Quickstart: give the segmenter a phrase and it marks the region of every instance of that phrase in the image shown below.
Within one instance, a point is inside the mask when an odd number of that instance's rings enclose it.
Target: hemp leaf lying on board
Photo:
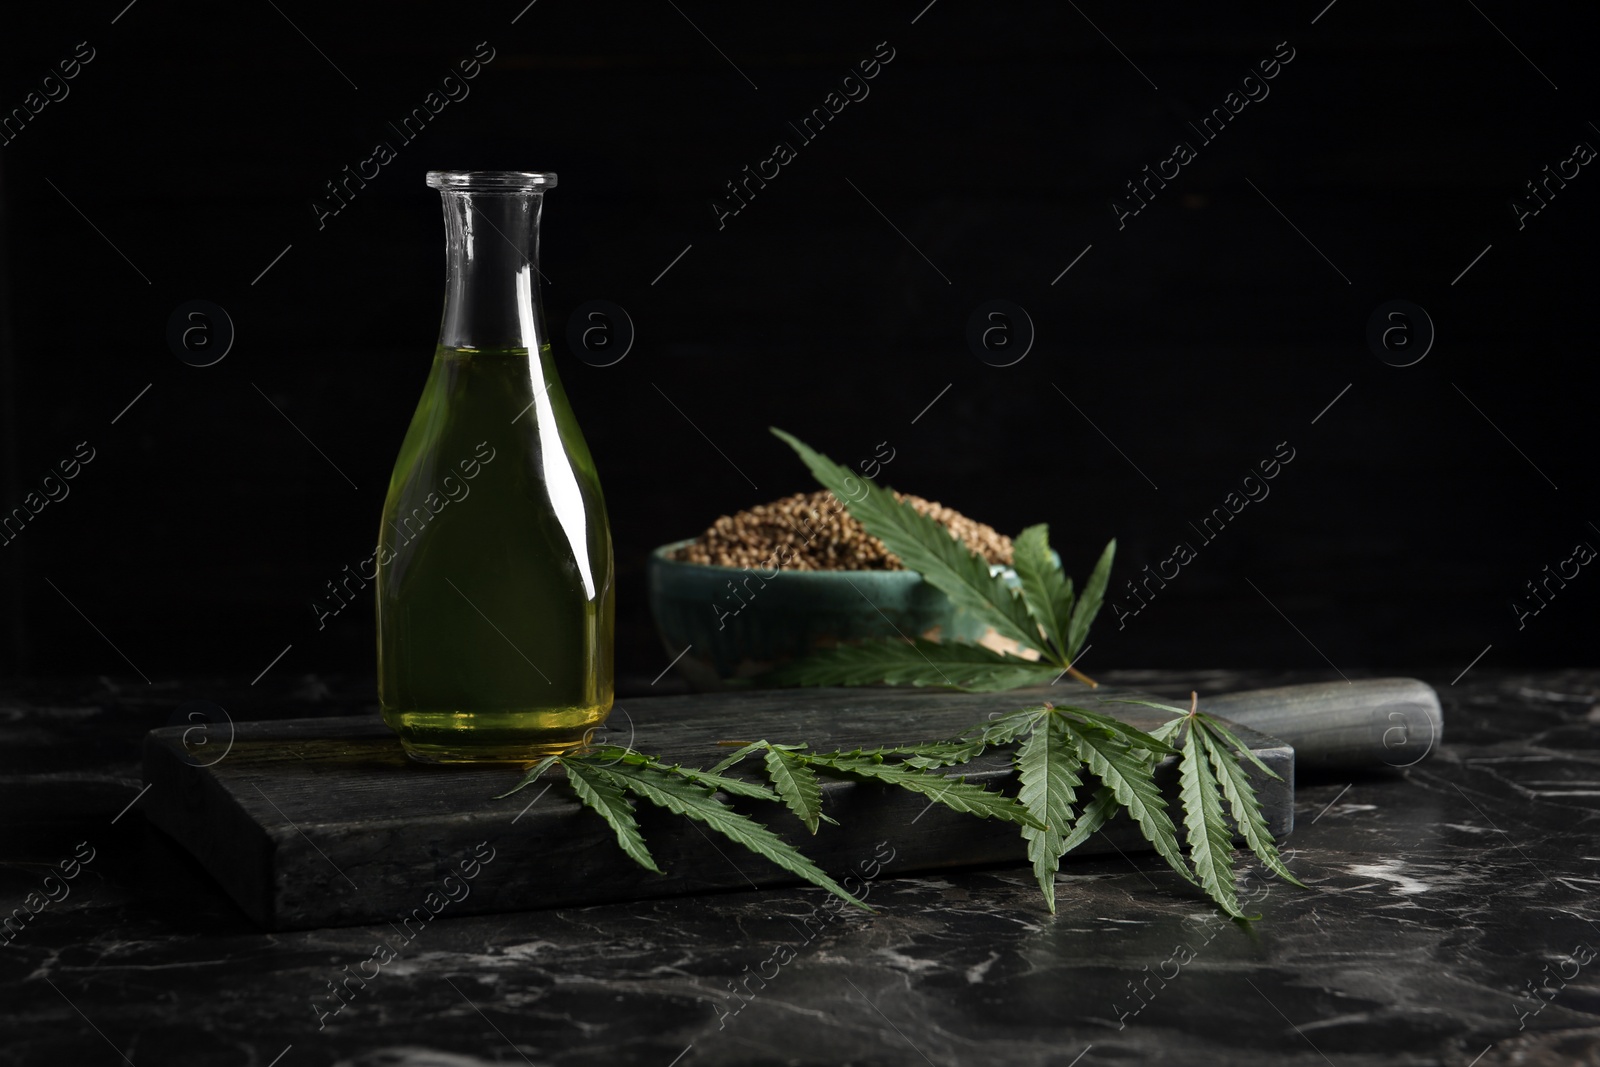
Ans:
[[[1115,541],[1108,542],[1079,597],[1049,545],[1047,524],[1029,526],[1014,540],[1013,567],[1021,589],[1016,592],[948,529],[872,482],[837,464],[784,431],[772,427],[772,432],[791,446],[825,488],[832,491],[869,533],[960,608],[989,624],[998,634],[1039,655],[1036,660],[964,642],[939,643],[918,639],[886,639],[815,650],[798,661],[780,666],[759,677],[759,683],[780,686],[811,686],[885,684],[946,687],[977,691],[996,691],[1050,682],[1067,673],[1093,686],[1073,665],[1102,604],[1115,552]]]
[[[1115,700],[1102,702],[1137,704],[1173,713],[1175,717],[1152,733],[1163,743],[1179,735],[1181,797],[1191,862],[1208,894],[1233,918],[1248,918],[1238,909],[1232,857],[1233,832],[1223,810],[1224,800],[1232,813],[1232,823],[1260,861],[1277,876],[1305,889],[1283,862],[1260,809],[1258,799],[1240,760],[1241,756],[1273,780],[1279,778],[1222,722],[1198,710],[1197,694],[1191,693],[1190,709],[1155,702],[1136,700]]]
[[[1193,695],[1190,709],[1134,699],[1099,702],[1139,704],[1175,714],[1175,718],[1148,734],[1101,710],[1048,703],[1022,708],[973,726],[947,741],[816,754],[806,743],[722,742],[738,749],[709,770],[688,769],[630,749],[602,746],[541,760],[509,794],[532,784],[552,766],[561,766],[577,798],[609,823],[623,852],[647,869],[661,874],[636,822],[631,794],[695,820],[801,878],[867,910],[871,909],[766,826],[723,803],[717,793],[782,804],[814,836],[823,822],[838,824],[823,812],[822,777],[893,786],[925,796],[959,813],[1017,823],[1047,907],[1056,912],[1055,877],[1061,858],[1120,813],[1126,813],[1165,861],[1184,878],[1199,885],[1231,918],[1244,919],[1234,886],[1233,845],[1235,826],[1253,853],[1276,875],[1301,886],[1280,858],[1241,758],[1269,776],[1278,776],[1221,722],[1201,712]],[[1011,746],[1019,788],[1016,798],[943,773],[994,748]],[[1184,855],[1168,804],[1154,780],[1155,767],[1166,758],[1177,759],[1188,856]],[[724,774],[756,755],[772,787]],[[1080,793],[1093,790],[1079,807]]]
[[[1301,886],[1281,860],[1240,756],[1272,778],[1279,777],[1221,722],[1199,711],[1197,697],[1192,693],[1190,709],[1141,700],[1101,700],[1101,706],[1116,703],[1138,704],[1174,713],[1176,717],[1147,734],[1100,710],[1048,704],[1025,708],[971,728],[956,740],[995,745],[1021,740],[1013,758],[1020,786],[1019,801],[1047,826],[1042,830],[1024,825],[1022,832],[1040,889],[1052,914],[1056,911],[1054,880],[1061,858],[1119,813],[1127,813],[1160,856],[1182,877],[1199,885],[1231,918],[1250,919],[1239,909],[1232,856],[1235,825],[1251,851],[1276,875]],[[1167,801],[1154,781],[1155,768],[1166,756],[1177,759],[1188,855],[1183,853]],[[1092,797],[1073,814],[1087,776],[1097,781]]]
[[[786,746],[763,742],[743,743],[737,752],[709,771],[664,764],[658,758],[615,746],[594,746],[580,752],[546,757],[533,766],[507,796],[534,783],[552,766],[562,767],[577,798],[608,822],[624,852],[647,870],[663,874],[648,849],[634,815],[629,793],[699,822],[797,876],[869,911],[868,906],[763,824],[731,808],[716,797],[717,792],[784,804],[815,834],[819,821],[835,822],[821,813],[821,792],[816,773],[839,778],[877,781],[920,793],[959,812],[1043,827],[1021,804],[1006,795],[923,770],[925,766],[943,766],[973,749],[967,743],[817,754],[805,751],[806,745]],[[777,790],[719,773],[757,751],[764,752],[764,765]],[[886,762],[884,756],[910,753],[919,763]]]
[[[497,800],[533,784],[552,766],[560,766],[578,799],[601,816],[611,827],[624,853],[651,872],[663,873],[650,853],[634,816],[634,803],[626,794],[631,793],[665,809],[698,822],[795,875],[863,909],[873,910],[763,824],[738,812],[716,797],[718,792],[777,802],[779,795],[764,787],[711,772],[665,765],[655,757],[613,746],[594,746],[575,753],[545,757],[532,767],[520,782]]]

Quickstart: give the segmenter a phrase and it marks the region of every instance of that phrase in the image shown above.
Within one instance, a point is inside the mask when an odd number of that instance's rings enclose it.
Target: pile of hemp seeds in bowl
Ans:
[[[830,491],[797,494],[718,518],[703,534],[671,555],[677,561],[737,568],[783,568],[799,571],[905,570],[903,563],[844,509]],[[944,526],[970,549],[992,565],[1010,566],[1014,558],[1011,538],[944,505],[913,495],[896,492],[894,496]]]

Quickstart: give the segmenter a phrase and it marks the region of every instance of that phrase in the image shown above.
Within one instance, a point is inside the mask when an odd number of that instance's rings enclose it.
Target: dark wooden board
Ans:
[[[143,754],[147,817],[197,857],[252,919],[271,930],[398,921],[406,915],[490,913],[794,883],[793,876],[697,825],[642,803],[638,814],[649,847],[666,874],[649,873],[623,855],[603,820],[582,808],[559,779],[498,800],[522,775],[515,767],[436,767],[409,761],[392,732],[375,716],[237,723],[226,756],[206,766],[229,740],[227,726],[211,727],[201,747],[178,726],[149,733]],[[637,699],[618,704],[602,741],[632,746],[687,765],[708,766],[725,754],[717,739],[806,741],[819,750],[940,739],[997,713],[1068,693],[1055,689],[991,694],[954,694],[882,689],[772,691]],[[842,822],[811,836],[786,812],[767,804],[739,802],[839,878],[893,852],[883,871],[893,873],[1024,861],[1024,849],[1015,826],[953,813],[911,793],[872,784],[827,781],[823,809]],[[1280,838],[1292,830],[1293,750],[1282,742],[1241,727],[1239,734],[1284,781],[1255,778],[1270,827]],[[1135,826],[1120,816],[1077,851],[1087,854],[1148,848]],[[971,781],[1004,787],[1015,776],[1005,753],[993,753],[958,770]],[[1136,726],[1153,727],[1159,714],[1119,704],[1113,710]],[[467,882],[459,877],[462,862],[476,875]],[[1162,787],[1174,796],[1170,766]]]

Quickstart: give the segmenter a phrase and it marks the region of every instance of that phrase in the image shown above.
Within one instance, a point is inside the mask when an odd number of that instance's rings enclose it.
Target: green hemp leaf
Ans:
[[[836,463],[784,431],[772,427],[772,432],[792,447],[823,487],[831,491],[870,534],[952,602],[1038,658],[997,652],[973,643],[883,639],[816,650],[795,662],[779,666],[761,677],[763,683],[784,686],[864,685],[877,684],[935,686],[974,691],[995,691],[1048,683],[1067,673],[1088,682],[1073,666],[1105,597],[1116,541],[1109,542],[1078,597],[1049,544],[1047,525],[1028,526],[1014,541],[1014,568],[1019,588],[1017,592],[949,530],[888,490]]]
[[[1023,737],[1014,758],[1020,785],[1019,799],[1046,829],[1024,828],[1022,833],[1042,893],[1052,914],[1056,910],[1054,881],[1062,855],[1085,840],[1117,811],[1126,811],[1143,835],[1172,866],[1189,878],[1177,834],[1152,775],[1157,757],[1174,752],[1168,745],[1121,722],[1089,709],[1046,704],[1016,717],[972,728],[998,741]],[[1101,783],[1083,812],[1074,819],[1073,808],[1087,774]]]
[[[547,757],[533,768],[504,797],[532,784],[551,766],[561,766],[579,800],[602,817],[610,825],[622,850],[639,864],[656,873],[662,873],[645,846],[628,793],[700,823],[794,875],[870,912],[872,908],[848,891],[802,853],[759,822],[731,808],[717,797],[718,791],[764,800],[777,801],[780,795],[764,787],[711,772],[667,765],[653,757],[611,746],[599,746],[574,754]]]
[[[814,836],[823,822],[838,824],[823,812],[822,778],[875,783],[916,793],[959,813],[1002,820],[1018,825],[1048,910],[1056,912],[1055,880],[1061,858],[1119,814],[1125,813],[1170,867],[1202,888],[1229,917],[1246,920],[1235,889],[1234,829],[1266,867],[1281,878],[1302,886],[1283,862],[1263,816],[1245,764],[1270,777],[1278,777],[1224,723],[1200,711],[1193,695],[1190,708],[1136,699],[1100,701],[1144,705],[1174,716],[1149,734],[1095,708],[1046,703],[1018,709],[974,725],[951,740],[817,753],[804,743],[722,742],[736,750],[709,770],[686,768],[631,749],[604,746],[540,760],[507,795],[532,784],[553,766],[561,766],[576,797],[606,821],[624,852],[644,868],[661,874],[635,819],[635,797],[699,822],[793,874],[869,911],[868,907],[768,827],[723,803],[718,793],[782,805]],[[1015,798],[946,772],[1000,746],[1010,746],[1019,788]],[[1153,777],[1159,762],[1177,759],[1183,838]],[[725,773],[756,755],[771,787]]]
[[[1179,752],[1179,785],[1190,862],[1202,888],[1231,918],[1251,919],[1240,910],[1236,893],[1233,848],[1235,827],[1253,854],[1274,874],[1298,886],[1305,887],[1284,864],[1262,814],[1259,801],[1243,764],[1248,762],[1269,778],[1280,778],[1220,721],[1198,710],[1198,695],[1192,694],[1189,709],[1157,702],[1138,700],[1104,701],[1142,705],[1168,712],[1175,716],[1152,734],[1163,741],[1172,741]],[[1176,868],[1173,857],[1165,857]]]

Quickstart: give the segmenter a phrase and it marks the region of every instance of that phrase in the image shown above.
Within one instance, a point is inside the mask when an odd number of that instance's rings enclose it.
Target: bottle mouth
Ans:
[[[426,181],[429,187],[442,190],[491,193],[541,192],[557,185],[557,174],[547,172],[446,170],[427,171]]]

